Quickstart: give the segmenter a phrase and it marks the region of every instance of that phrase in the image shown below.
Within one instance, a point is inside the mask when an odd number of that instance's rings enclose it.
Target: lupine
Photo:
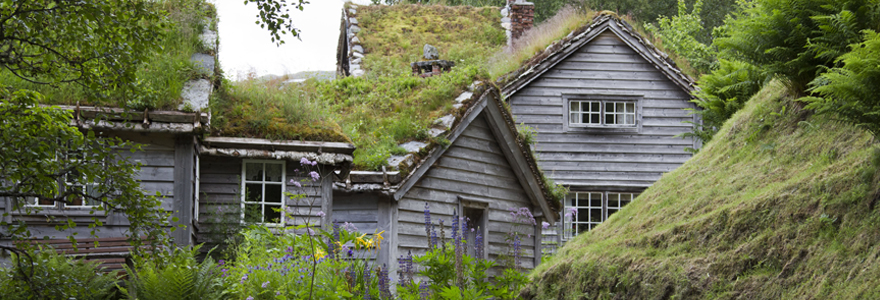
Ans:
[[[462,247],[461,240],[460,236],[464,236],[464,232],[459,233],[460,228],[459,225],[460,220],[455,210],[453,211],[452,234],[454,249],[454,256],[455,280],[460,288],[462,287],[463,268],[462,259]]]
[[[406,260],[406,273],[409,281],[413,281],[414,270],[415,272],[413,265],[413,258],[411,250],[409,250],[408,253]]]
[[[454,209],[453,213],[452,228],[452,236],[453,242],[456,248],[458,247],[459,238],[459,219],[456,211]]]
[[[431,224],[431,239],[430,241],[431,245],[431,249],[432,249],[436,246],[438,242],[438,238],[436,230],[435,231],[434,226],[435,225]]]
[[[382,300],[383,299],[391,299],[390,285],[390,281],[389,276],[387,269],[387,265],[383,265],[383,267],[379,269],[379,287]]]
[[[420,294],[420,299],[422,300],[426,300],[430,298],[430,293],[429,286],[425,280],[421,281],[419,286]]]
[[[370,272],[370,268],[366,265],[365,265],[363,274],[364,286],[364,299],[367,300],[371,299],[369,291],[369,289],[371,282],[370,277],[371,273]]]
[[[433,249],[433,244],[431,238],[432,233],[431,230],[431,223],[429,205],[427,201],[425,204],[425,208],[424,213],[425,223],[426,237],[428,237],[428,242],[430,250],[431,249]]]
[[[440,241],[445,251],[445,228],[443,219],[441,219],[439,220],[440,228]]]
[[[406,259],[405,257],[401,255],[398,259],[399,268],[398,270],[399,280],[400,284],[404,287],[408,287],[408,282],[406,279]]]

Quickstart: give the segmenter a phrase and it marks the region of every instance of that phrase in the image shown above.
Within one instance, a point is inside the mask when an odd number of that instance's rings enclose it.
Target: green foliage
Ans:
[[[834,67],[836,58],[847,51],[847,46],[860,40],[859,31],[866,29],[876,29],[880,21],[880,15],[876,1],[868,0],[798,0],[794,1],[782,0],[763,0],[752,2],[745,2],[743,12],[726,22],[715,42],[726,58],[738,59],[753,65],[766,75],[779,77],[794,93],[801,94],[806,90],[808,84],[827,68]]]
[[[100,137],[93,131],[82,131],[70,125],[72,118],[70,111],[36,105],[44,99],[39,93],[25,90],[20,90],[10,93],[6,88],[0,87],[0,179],[0,197],[7,197],[13,200],[11,210],[24,214],[38,214],[42,208],[25,205],[38,197],[45,201],[70,205],[83,202],[102,203],[89,209],[93,222],[88,225],[93,237],[102,225],[100,217],[112,212],[124,213],[130,223],[129,234],[133,237],[147,236],[154,245],[167,234],[161,227],[167,226],[168,213],[160,207],[161,201],[144,193],[135,177],[140,165],[131,161],[124,154],[124,150],[137,151],[139,146],[118,138]],[[31,233],[26,223],[19,219],[12,222],[3,221],[0,236],[4,239],[31,239]],[[76,222],[65,220],[56,228],[62,231],[77,226]],[[139,237],[132,242],[137,245],[142,241]],[[89,188],[71,188],[71,186],[85,186]]]
[[[0,9],[0,19],[4,20],[4,38],[0,40],[3,49],[17,51],[16,55],[8,56],[12,61],[0,63],[0,82],[18,89],[36,90],[47,96],[44,102],[56,104],[84,104],[106,105],[139,109],[176,109],[180,101],[180,92],[186,80],[212,75],[198,73],[190,60],[191,55],[204,48],[199,38],[205,18],[215,17],[213,7],[202,0],[122,1],[117,0],[100,0],[83,4],[44,2],[21,2],[25,5],[17,10],[9,2]],[[26,38],[26,41],[17,41],[12,38]],[[52,9],[39,8],[54,5]]]
[[[661,17],[657,20],[658,27],[646,22],[645,28],[655,36],[663,41],[663,45],[668,49],[673,51],[687,60],[691,66],[700,73],[708,73],[716,61],[716,50],[712,47],[698,40],[697,37],[705,35],[708,30],[703,27],[703,22],[700,16],[703,4],[703,0],[697,0],[693,5],[693,10],[688,14],[686,4],[684,0],[678,0],[678,15],[671,17]]]
[[[115,285],[116,279],[113,274],[103,273],[96,262],[86,262],[80,259],[74,259],[58,254],[53,249],[36,249],[36,251],[26,251],[11,255],[11,268],[0,268],[0,291],[2,291],[2,298],[7,300],[32,299],[114,299],[116,295]]]
[[[702,20],[702,26],[708,30],[701,33],[694,37],[702,43],[711,43],[712,39],[711,30],[722,25],[726,16],[737,10],[736,0],[689,0],[685,2],[674,0],[661,0],[657,1],[645,0],[583,0],[579,2],[587,8],[599,11],[604,10],[614,11],[621,15],[628,15],[639,21],[652,23],[662,19],[662,16],[673,16],[682,11],[681,5],[686,5],[690,8],[694,8],[698,2],[701,2],[703,9],[693,13],[699,16],[693,16]]]
[[[271,41],[276,43],[279,46],[285,43],[281,36],[289,33],[293,36],[298,38],[300,29],[295,28],[290,17],[288,3],[284,0],[246,0],[244,4],[251,3],[257,4],[259,11],[257,24],[269,31],[271,37]],[[298,0],[296,1],[291,1],[291,6],[295,9],[302,11],[304,8],[304,4],[310,3],[306,0]]]
[[[175,299],[187,300],[192,299],[223,299],[220,277],[221,273],[217,264],[209,255],[201,262],[196,261],[200,246],[187,249],[174,247],[168,250],[160,250],[156,252],[133,257],[134,267],[125,269],[131,276],[126,282],[126,288],[119,288],[130,299],[152,300]]]
[[[701,117],[702,124],[694,124],[694,132],[681,135],[687,137],[695,137],[704,143],[708,143],[725,122],[744,106],[746,102],[766,84],[766,79],[762,77],[762,73],[755,66],[739,61],[722,59],[718,63],[718,68],[714,71],[701,77],[697,84],[702,88],[695,93],[696,99],[692,100],[700,109],[691,111]]]
[[[810,91],[817,95],[816,97],[806,97],[801,100],[808,102],[807,108],[814,109],[819,113],[831,113],[840,118],[866,129],[876,136],[880,136],[880,99],[876,96],[880,94],[880,34],[871,30],[864,30],[863,42],[850,45],[852,51],[840,56],[836,61],[843,64],[843,66],[831,69],[814,80],[811,84]]]

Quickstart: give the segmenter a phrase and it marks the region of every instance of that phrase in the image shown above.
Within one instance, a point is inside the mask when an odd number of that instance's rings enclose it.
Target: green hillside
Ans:
[[[779,83],[771,83],[759,93],[719,131],[718,135],[686,164],[663,177],[636,200],[593,231],[577,237],[548,262],[543,263],[531,276],[533,282],[523,293],[527,298],[550,299],[880,299],[880,216],[878,212],[880,149],[869,133],[828,116],[817,116],[801,108]]]

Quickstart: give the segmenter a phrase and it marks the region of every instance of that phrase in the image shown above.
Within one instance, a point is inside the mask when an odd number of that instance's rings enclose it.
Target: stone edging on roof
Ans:
[[[351,76],[356,77],[364,76],[365,71],[361,66],[365,51],[357,34],[362,29],[358,26],[359,23],[356,17],[358,5],[349,2],[347,3],[349,7],[343,9],[343,22],[347,36],[346,37],[349,46],[347,55],[348,65],[348,71]]]

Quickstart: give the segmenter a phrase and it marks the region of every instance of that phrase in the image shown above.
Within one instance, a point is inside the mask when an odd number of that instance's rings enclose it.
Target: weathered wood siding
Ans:
[[[503,154],[485,119],[485,115],[481,115],[471,123],[435,164],[405,196],[401,198],[396,208],[395,229],[397,246],[396,253],[391,253],[393,259],[412,251],[414,255],[424,253],[428,247],[425,227],[424,204],[429,203],[431,213],[432,223],[437,224],[439,219],[444,219],[447,239],[451,236],[451,223],[453,211],[459,209],[459,195],[488,202],[488,247],[486,251],[489,259],[496,259],[501,254],[507,255],[510,247],[505,239],[509,231],[515,227],[511,223],[510,209],[525,207],[535,210],[516,177],[507,159]],[[534,239],[525,238],[522,242],[522,266],[530,269],[534,267]],[[523,229],[523,234],[533,234],[534,229]]]
[[[196,243],[207,243],[213,245],[233,232],[240,228],[242,192],[242,165],[245,160],[234,158],[210,156],[200,156],[199,161],[200,166],[199,179],[198,229]],[[316,216],[326,208],[321,206],[333,196],[325,191],[331,185],[331,179],[325,173],[319,181],[307,180],[300,189],[291,184],[291,180],[302,180],[296,175],[303,175],[299,162],[288,161],[284,164],[286,169],[285,186],[285,192],[307,194],[304,198],[294,199],[290,197],[285,197],[285,204],[294,218],[287,220],[288,224],[302,224],[307,220],[316,226],[322,226],[322,220]],[[330,171],[329,166],[322,169]]]
[[[673,137],[678,134],[690,131],[692,125],[683,122],[695,120],[683,109],[695,107],[689,102],[690,96],[610,31],[606,31],[512,96],[509,102],[516,120],[537,129],[535,149],[538,153],[539,164],[546,174],[557,182],[569,186],[614,187],[628,187],[643,188],[651,185],[665,172],[673,170],[692,156],[683,149],[694,146],[694,140]],[[597,129],[590,132],[564,131],[564,109],[563,94],[592,95],[607,94],[640,95],[641,124],[638,133],[602,133]]]
[[[28,215],[21,211],[12,211],[11,200],[1,199],[0,208],[5,210],[8,204],[9,220],[23,220],[29,225],[29,229],[35,238],[62,239],[75,234],[76,237],[83,238],[89,237],[91,230],[88,225],[94,223],[93,216],[88,208],[44,208],[37,213]],[[148,194],[153,195],[158,192],[162,201],[162,208],[168,211],[172,211],[174,195],[174,147],[163,143],[142,145],[142,151],[137,151],[133,153],[128,150],[119,150],[122,157],[142,164],[141,169],[134,178],[140,181],[142,187]],[[121,237],[126,235],[130,224],[123,214],[116,213],[98,217],[103,225],[96,234],[98,238],[111,237]],[[71,219],[76,223],[77,227],[62,231],[55,230],[55,226],[66,222]]]
[[[356,227],[359,232],[371,234],[377,231],[379,195],[373,193],[335,193],[333,200],[333,211],[332,215],[333,221],[340,223],[350,223]]]

